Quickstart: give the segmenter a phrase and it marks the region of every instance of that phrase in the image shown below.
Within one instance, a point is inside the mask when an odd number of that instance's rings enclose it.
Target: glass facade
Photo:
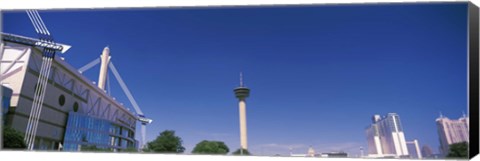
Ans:
[[[10,97],[8,96],[4,96],[6,95],[2,96],[2,115],[5,115],[7,112],[10,105]]]
[[[400,120],[400,119],[398,115],[395,115],[394,118],[397,125],[398,131],[399,132],[403,132],[403,128],[401,123]]]
[[[390,132],[403,132],[403,128],[401,124],[399,116],[396,114],[388,114],[388,115],[384,120],[386,121],[384,125],[385,126],[389,128],[390,130]]]
[[[5,117],[6,119],[6,113],[7,113],[10,106],[11,99],[12,93],[12,89],[5,87],[2,84],[2,93],[1,98],[2,102],[2,113],[3,123],[6,123]]]
[[[94,147],[97,149],[109,150],[114,151],[120,151],[127,148],[135,148],[135,144],[134,133],[132,129],[129,129],[124,126],[121,126],[111,122],[111,121],[82,114],[73,111],[69,113],[66,131],[65,134],[63,151],[82,151],[82,147]]]

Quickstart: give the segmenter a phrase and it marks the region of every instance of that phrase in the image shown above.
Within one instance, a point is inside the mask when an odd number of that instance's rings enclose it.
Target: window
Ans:
[[[65,104],[65,96],[64,95],[60,95],[59,98],[59,105],[62,106]]]
[[[70,111],[68,120],[67,127],[64,139],[64,147],[71,147],[69,148],[65,148],[65,151],[78,151],[78,145],[89,146],[94,145],[98,148],[109,148],[116,145],[122,144],[119,139],[113,136],[109,135],[109,131],[116,129],[109,121],[74,112],[75,111]]]
[[[77,112],[79,107],[77,106],[79,106],[77,102],[75,102],[73,106],[73,111],[76,112]]]

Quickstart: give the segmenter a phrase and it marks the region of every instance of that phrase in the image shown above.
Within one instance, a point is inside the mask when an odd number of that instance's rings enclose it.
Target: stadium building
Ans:
[[[8,106],[3,108],[5,112],[5,125],[10,126],[19,132],[26,133],[30,119],[32,119],[33,108],[36,97],[43,97],[43,103],[39,107],[37,128],[33,143],[33,150],[52,150],[79,151],[89,148],[95,148],[116,151],[120,151],[130,148],[138,148],[138,142],[135,138],[137,116],[122,105],[100,88],[61,58],[57,56],[53,59],[46,86],[37,83],[39,79],[42,63],[42,48],[25,42],[40,41],[35,39],[11,34],[2,34],[1,53],[1,65],[0,69],[1,85],[12,90]],[[45,88],[44,96],[40,96],[38,90]]]

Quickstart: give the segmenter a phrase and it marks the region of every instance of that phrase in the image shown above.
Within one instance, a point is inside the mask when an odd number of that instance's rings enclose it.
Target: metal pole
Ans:
[[[3,147],[3,125],[4,127],[3,120],[3,87],[0,87],[0,114],[1,112],[0,119],[0,151]],[[0,60],[2,60],[4,48],[3,42],[0,42]],[[0,78],[0,86],[2,82],[3,84],[3,81],[1,77]],[[1,20],[1,15],[0,17],[0,22]],[[0,41],[1,39],[1,34],[0,36]],[[0,28],[1,30],[1,25]]]

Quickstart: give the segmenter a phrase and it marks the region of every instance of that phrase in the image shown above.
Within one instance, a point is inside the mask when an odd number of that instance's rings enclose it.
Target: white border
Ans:
[[[264,5],[301,5],[324,4],[379,3],[398,3],[431,2],[467,2],[467,0],[436,0],[432,1],[418,0],[227,0],[204,0],[200,1],[196,0],[135,0],[106,0],[102,1],[98,0],[67,0],[63,1],[55,0],[0,0],[0,10],[43,9],[80,9],[103,8],[127,8],[150,7],[186,7],[229,6]],[[74,153],[64,152],[60,153],[44,152],[0,151],[0,158],[7,160],[9,159],[20,160],[34,160],[43,159],[53,160],[84,161],[85,159],[122,161],[123,160],[186,160],[212,160],[216,159],[227,160],[255,160],[269,160],[273,159],[277,161],[280,160],[306,160],[319,159],[327,161],[332,160],[336,161],[341,160],[367,160],[378,161],[378,159],[348,158],[305,158],[283,157],[238,156],[219,156],[197,155],[148,154],[103,153]],[[475,4],[479,4],[478,0],[471,0]],[[411,160],[409,159],[388,159],[391,160]],[[476,159],[480,158],[477,154]]]
[[[319,161],[339,161],[343,160],[350,161],[378,161],[383,159],[346,158],[323,158],[301,157],[280,157],[258,156],[236,156],[228,155],[230,156],[216,155],[187,155],[183,154],[179,155],[173,154],[139,154],[117,153],[96,153],[74,152],[60,152],[62,153],[54,152],[30,152],[8,151],[0,151],[0,155],[2,159],[9,160],[25,160],[30,161],[39,160],[51,160],[74,161],[96,160],[111,161],[156,161],[187,160],[206,160],[210,161],[215,160],[242,161],[271,161],[272,159],[275,161]],[[385,159],[388,161],[411,161],[414,159]],[[432,159],[424,159],[420,161],[426,161],[430,160],[435,161],[450,161],[452,160]]]
[[[435,0],[431,1],[421,0],[225,0],[176,0],[178,1],[170,0],[139,0],[135,1],[129,0],[74,0],[67,0],[63,1],[55,0],[5,0],[0,2],[0,8],[5,10],[20,9],[51,9],[80,8],[86,9],[95,8],[127,8],[150,7],[190,7],[197,6],[195,7],[204,6],[234,6],[257,5],[285,5],[300,4],[304,5],[319,4],[335,4],[358,3],[402,3],[425,2],[466,2],[469,0]]]

